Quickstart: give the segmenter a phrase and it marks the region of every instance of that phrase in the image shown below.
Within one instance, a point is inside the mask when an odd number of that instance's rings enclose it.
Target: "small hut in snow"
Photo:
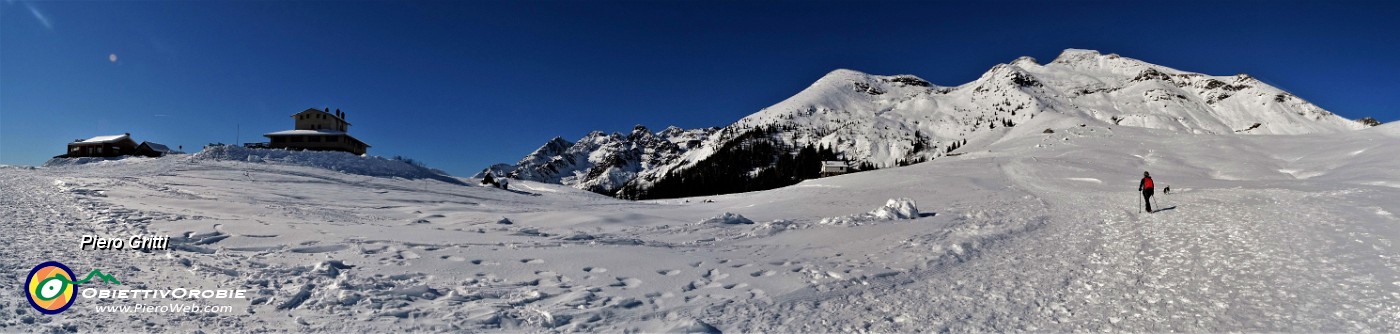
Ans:
[[[135,154],[150,157],[161,157],[173,153],[174,151],[162,144],[147,141],[143,141],[136,149]]]
[[[844,161],[823,161],[821,167],[820,173],[821,177],[826,177],[848,173],[850,168],[848,163]]]

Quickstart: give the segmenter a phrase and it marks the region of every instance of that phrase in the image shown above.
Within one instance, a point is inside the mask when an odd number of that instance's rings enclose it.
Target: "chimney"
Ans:
[[[329,113],[330,111],[328,107],[326,107],[324,111],[324,112]]]

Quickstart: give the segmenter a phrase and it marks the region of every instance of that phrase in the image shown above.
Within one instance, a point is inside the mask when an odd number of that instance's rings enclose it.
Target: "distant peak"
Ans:
[[[1011,63],[1014,65],[1040,65],[1035,58],[1028,56],[1023,56],[1018,58]]]
[[[640,124],[636,124],[633,129],[632,132],[627,135],[627,139],[633,141],[639,140],[639,139],[651,137],[653,135],[647,127]]]
[[[831,75],[866,75],[866,73],[859,71],[854,70],[850,69],[840,68],[832,71],[828,73],[829,77]]]
[[[1101,54],[1098,50],[1082,49],[1072,48],[1068,48],[1062,51],[1061,56],[1070,55],[1075,55],[1079,54],[1096,56]]]
[[[836,69],[823,76],[819,81],[831,79],[845,78],[846,79],[852,79],[869,77],[870,75],[866,73],[854,70],[846,69]]]
[[[670,125],[658,134],[665,136],[674,136],[681,133],[685,132],[684,129],[674,125]]]
[[[1051,62],[1064,63],[1071,62],[1079,60],[1095,58],[1101,55],[1097,50],[1077,49],[1071,48],[1065,50]]]

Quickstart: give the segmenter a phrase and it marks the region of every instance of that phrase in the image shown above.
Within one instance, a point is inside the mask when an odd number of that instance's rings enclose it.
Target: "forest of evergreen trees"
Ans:
[[[619,193],[619,197],[635,200],[714,195],[772,189],[795,184],[803,180],[818,178],[822,161],[842,160],[834,151],[826,147],[805,146],[795,150],[772,139],[778,129],[771,127],[760,127],[745,132],[715,154],[691,167],[676,174],[669,174],[649,188],[641,188],[635,183],[630,183]],[[867,163],[857,167],[871,167]]]

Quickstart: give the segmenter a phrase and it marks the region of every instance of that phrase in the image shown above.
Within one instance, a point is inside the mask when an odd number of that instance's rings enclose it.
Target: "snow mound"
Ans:
[[[735,213],[725,212],[724,214],[698,222],[701,224],[728,224],[732,225],[749,224],[755,224],[752,220]]]
[[[87,157],[65,158],[53,158],[45,162],[41,167],[53,167],[74,166],[108,162],[115,163],[128,161],[146,161],[153,158],[129,156],[120,156],[116,157]]]
[[[896,198],[887,200],[885,205],[868,213],[828,218],[822,219],[819,223],[825,225],[859,225],[864,222],[906,219],[914,219],[919,218],[920,212],[918,211],[916,202],[908,198]]]
[[[1392,121],[1392,122],[1387,123],[1372,127],[1373,128],[1368,129],[1369,131],[1373,131],[1387,136],[1396,137],[1400,136],[1400,122],[1396,122]]]
[[[254,163],[276,163],[327,169],[343,173],[379,177],[394,177],[408,179],[432,179],[457,184],[465,184],[441,171],[403,161],[373,156],[358,156],[347,152],[329,151],[297,151],[277,149],[261,149],[232,146],[217,146],[207,148],[195,154],[190,158],[194,161],[220,160],[225,161],[240,161]]]

